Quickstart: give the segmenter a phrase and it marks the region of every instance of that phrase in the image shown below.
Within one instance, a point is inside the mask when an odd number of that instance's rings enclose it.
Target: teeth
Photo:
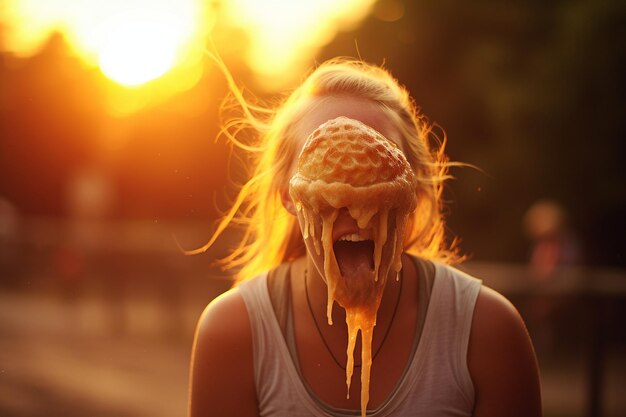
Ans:
[[[366,240],[357,233],[352,233],[354,234],[348,234],[343,236],[338,239],[340,241],[345,241],[358,242]]]

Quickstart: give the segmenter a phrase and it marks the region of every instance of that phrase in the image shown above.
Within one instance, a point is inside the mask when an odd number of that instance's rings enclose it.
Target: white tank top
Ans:
[[[435,262],[435,275],[421,335],[414,353],[399,383],[386,401],[375,410],[368,410],[367,415],[376,417],[393,416],[444,417],[449,416],[471,416],[474,406],[474,389],[467,365],[467,350],[475,302],[481,286],[481,281],[451,267]],[[322,407],[319,399],[313,397],[301,379],[275,316],[267,286],[267,274],[263,274],[238,286],[248,310],[252,333],[255,381],[261,417],[359,416],[361,410],[335,410],[330,407]]]

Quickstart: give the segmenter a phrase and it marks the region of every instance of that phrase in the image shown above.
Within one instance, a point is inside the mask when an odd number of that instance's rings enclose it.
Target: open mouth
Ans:
[[[333,247],[336,259],[341,273],[343,277],[356,277],[365,274],[371,274],[374,270],[374,241],[369,239],[365,239],[357,234],[352,234],[343,236],[334,242]]]

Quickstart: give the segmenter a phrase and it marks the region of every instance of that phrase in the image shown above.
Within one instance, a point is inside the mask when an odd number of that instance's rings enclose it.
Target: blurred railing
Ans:
[[[114,222],[64,221],[56,219],[31,218],[22,219],[11,235],[0,235],[0,290],[54,293],[70,303],[87,296],[102,299],[108,310],[106,330],[115,335],[152,331],[176,337],[188,344],[198,315],[205,304],[230,286],[229,276],[211,265],[213,260],[224,255],[235,242],[235,236],[229,233],[205,254],[188,257],[181,252],[175,241],[190,249],[201,246],[211,234],[211,224],[198,221],[138,221]],[[525,318],[532,337],[535,330],[549,327],[557,339],[555,351],[560,354],[560,347],[575,343],[584,354],[586,365],[586,417],[604,416],[604,402],[606,359],[609,346],[626,344],[623,322],[626,317],[626,271],[620,269],[571,267],[558,269],[551,277],[540,279],[532,274],[526,265],[471,261],[460,268],[482,279],[484,283],[511,299]],[[158,315],[149,330],[132,324],[127,304],[137,304],[138,300],[153,304]],[[538,350],[540,359],[544,352]]]
[[[609,344],[626,343],[626,334],[624,323],[626,316],[625,304],[626,298],[626,271],[622,269],[607,268],[563,267],[557,269],[550,277],[541,277],[534,275],[529,266],[488,262],[469,262],[461,268],[470,274],[483,279],[483,283],[512,299],[521,312],[530,328],[532,337],[532,326],[540,325],[545,326],[548,320],[556,321],[559,326],[558,315],[572,327],[579,327],[587,344],[582,349],[587,362],[587,402],[585,415],[589,417],[605,416],[603,396],[606,368],[606,357]]]
[[[210,236],[212,224],[198,221],[165,221],[143,220],[104,222],[77,221],[46,218],[27,218],[20,221],[12,236],[0,236],[0,290],[53,294],[69,304],[79,303],[81,299],[97,300],[106,306],[108,327],[116,334],[123,335],[136,330],[146,332],[141,327],[150,327],[150,331],[189,336],[203,306],[216,296],[230,287],[230,275],[213,265],[214,261],[225,254],[226,248],[233,244],[233,234],[225,235],[215,247],[200,255],[186,256],[178,246],[177,241],[186,248],[200,247]],[[133,315],[137,309],[129,308],[129,304],[144,306],[161,317],[153,319],[160,324],[138,324]]]

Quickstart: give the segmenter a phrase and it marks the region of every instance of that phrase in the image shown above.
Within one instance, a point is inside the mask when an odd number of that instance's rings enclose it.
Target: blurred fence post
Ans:
[[[590,337],[589,344],[589,373],[587,397],[587,410],[586,415],[589,417],[599,417],[604,416],[602,406],[602,399],[604,380],[604,364],[606,344],[606,305],[601,296],[592,295],[588,304],[588,308],[590,312],[590,318],[589,322],[590,326],[589,333]]]

